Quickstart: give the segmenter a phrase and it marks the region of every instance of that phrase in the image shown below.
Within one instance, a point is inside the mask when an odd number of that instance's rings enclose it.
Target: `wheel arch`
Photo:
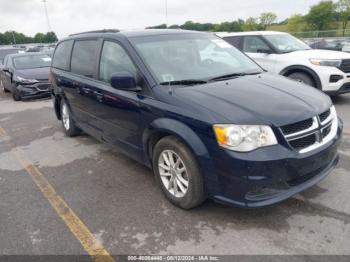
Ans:
[[[189,127],[183,123],[179,121],[173,119],[165,118],[161,118],[153,121],[149,126],[143,133],[143,137],[142,137],[146,163],[147,165],[152,166],[151,162],[154,147],[159,140],[167,136],[173,136],[179,139],[189,148],[201,166],[202,159],[209,159],[209,154],[206,147],[202,141],[196,133]]]
[[[300,65],[293,65],[285,68],[278,74],[288,77],[290,74],[298,72],[304,73],[310,76],[313,80],[316,86],[316,88],[322,90],[322,84],[320,79],[316,72],[312,69],[306,66]]]

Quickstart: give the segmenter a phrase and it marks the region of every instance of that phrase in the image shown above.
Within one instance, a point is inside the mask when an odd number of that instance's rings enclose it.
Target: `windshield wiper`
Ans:
[[[248,75],[256,75],[262,73],[260,72],[256,72],[248,73],[243,72],[239,73],[236,73],[228,74],[216,77],[209,79],[209,81],[216,81],[225,80],[237,77],[240,77]]]
[[[186,80],[178,80],[162,82],[161,81],[160,85],[191,85],[204,84],[208,82],[204,80],[191,79],[188,79]]]

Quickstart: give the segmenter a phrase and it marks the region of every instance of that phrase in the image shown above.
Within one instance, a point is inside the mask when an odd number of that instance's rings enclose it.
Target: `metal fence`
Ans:
[[[336,30],[318,31],[299,32],[291,33],[291,34],[299,38],[335,38],[350,37],[350,29],[345,29],[347,30]]]

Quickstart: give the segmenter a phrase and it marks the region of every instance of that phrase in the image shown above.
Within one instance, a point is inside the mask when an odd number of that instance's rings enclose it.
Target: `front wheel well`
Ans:
[[[306,68],[302,68],[296,67],[297,68],[292,68],[283,70],[280,74],[286,77],[289,77],[291,74],[296,73],[302,73],[310,77],[313,82],[315,88],[316,87],[318,89],[322,89],[321,82],[319,78],[316,73],[311,70],[307,70]]]

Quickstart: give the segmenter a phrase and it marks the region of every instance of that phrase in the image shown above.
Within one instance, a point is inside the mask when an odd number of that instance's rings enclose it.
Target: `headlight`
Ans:
[[[337,59],[310,59],[310,62],[315,65],[324,66],[335,67],[339,67],[341,65],[342,61],[343,60]]]
[[[277,144],[277,140],[273,131],[270,126],[254,125],[214,125],[213,127],[215,132],[217,141],[219,145],[232,151],[245,152],[251,151],[261,147],[271,146]]]
[[[28,84],[36,83],[39,82],[35,79],[28,79],[18,76],[16,77],[16,81],[17,81],[21,83]]]

